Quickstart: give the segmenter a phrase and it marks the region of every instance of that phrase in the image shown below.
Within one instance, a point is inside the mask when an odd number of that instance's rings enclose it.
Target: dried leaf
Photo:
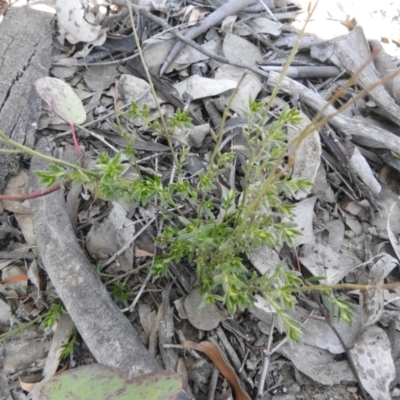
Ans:
[[[304,325],[303,330],[302,338],[305,344],[327,350],[331,353],[336,354],[340,354],[344,353],[343,347],[337,336],[329,325],[324,320],[310,319],[307,324]],[[352,308],[353,317],[352,324],[350,325],[342,319],[333,319],[332,324],[335,328],[344,342],[348,347],[352,346],[362,327],[361,307],[353,305]]]
[[[134,254],[136,258],[145,257],[153,257],[154,255],[154,253],[151,253],[145,250],[143,250],[139,248],[135,245],[134,248]]]
[[[322,148],[321,147],[320,136],[317,130],[313,130],[301,143],[294,152],[293,168],[292,179],[298,179],[300,178],[307,179],[314,183],[321,161]],[[304,128],[312,122],[310,120],[305,114],[301,113],[302,121],[295,126],[288,126],[287,133],[290,140],[292,140],[301,133]],[[307,196],[312,189],[312,186],[306,190],[300,190],[295,193],[295,198],[299,200]]]
[[[256,99],[262,87],[259,77],[246,70],[246,75],[243,77],[245,70],[231,65],[223,65],[216,70],[215,79],[218,80],[228,80],[236,82],[237,85],[240,80],[240,85],[232,102],[231,108],[242,117],[246,117],[246,110],[248,109],[249,99]],[[223,96],[224,106],[229,103],[231,93],[229,92]]]
[[[96,26],[91,24],[85,20],[82,14],[82,5],[80,0],[70,0],[66,1],[62,0],[57,0],[56,7],[56,11],[59,22],[67,32],[79,41],[84,42],[91,42],[97,39],[101,30],[101,26]]]
[[[18,377],[19,381],[21,387],[24,391],[31,392],[33,388],[37,385],[37,383],[33,383],[25,382],[20,378],[22,377]]]
[[[10,196],[24,196],[28,194],[28,184],[29,176],[26,170],[21,168],[15,176],[11,176],[4,191],[2,194]],[[16,214],[30,214],[30,205],[28,199],[23,202],[7,200],[2,200],[3,206],[5,210],[12,212]]]
[[[234,370],[224,356],[219,347],[212,343],[207,341],[197,343],[190,341],[186,341],[184,344],[184,349],[189,348],[198,351],[202,352],[208,356],[220,372],[228,381],[232,387],[235,394],[235,400],[250,400],[250,398],[242,387],[238,378]]]
[[[188,317],[189,321],[195,328],[207,331],[214,329],[218,326],[220,322],[225,320],[226,318],[218,308],[217,306],[213,305],[205,305],[200,307],[203,299],[198,289],[196,287],[185,299],[185,307]]]
[[[266,245],[257,248],[252,251],[248,256],[250,261],[260,274],[264,274],[274,270],[280,261],[279,255],[276,249],[273,249]]]
[[[393,202],[392,207],[391,205],[390,210],[387,219],[387,230],[390,242],[395,252],[399,260],[400,258],[400,244],[395,235],[392,229],[393,219],[393,215],[395,215],[394,210],[397,205],[397,202]]]
[[[8,324],[11,318],[12,312],[11,314],[11,309],[10,304],[7,303],[1,299],[0,300],[0,323],[5,325]]]
[[[382,329],[377,326],[369,326],[363,331],[350,351],[362,383],[365,389],[371,396],[375,400],[389,400],[392,398],[390,392],[390,384],[396,377],[396,373],[394,364],[391,353],[391,345],[388,336]]]
[[[355,381],[356,380],[347,360],[341,361],[336,361],[335,356],[324,350],[299,342],[292,346],[287,344],[278,349],[278,353],[291,360],[297,369],[311,378],[315,381],[323,385],[331,385],[340,384],[342,380],[351,381]]]
[[[0,281],[1,284],[10,284],[18,282],[27,281],[29,280],[29,277],[26,275],[14,275],[16,276],[12,276]]]
[[[224,39],[223,46],[223,50],[225,57],[233,61],[239,62],[243,62],[249,64],[255,64],[260,61],[262,61],[262,55],[258,47],[252,43],[245,39],[239,36],[232,34],[227,33]]]
[[[341,280],[356,266],[354,259],[333,250],[329,245],[323,244],[317,244],[312,246],[307,244],[303,246],[302,256],[298,258],[304,266],[315,276],[325,276],[326,280],[320,282],[328,284],[336,284]]]
[[[307,199],[295,204],[294,210],[293,212],[294,216],[294,220],[293,222],[297,225],[296,228],[298,230],[303,234],[294,238],[294,247],[307,243],[311,244],[315,242],[313,231],[313,215],[314,205],[317,197]]]
[[[233,89],[237,86],[236,82],[227,79],[221,80],[206,78],[195,75],[175,84],[174,86],[182,98],[183,93],[186,92],[191,96],[193,100],[206,97],[215,96],[227,91]]]
[[[133,263],[132,238],[135,232],[135,228],[131,220],[126,217],[126,212],[120,204],[114,202],[112,211],[109,216],[100,223],[94,223],[87,236],[86,243],[86,247],[90,255],[97,260],[105,260],[112,256],[119,251],[125,246],[125,250],[120,253],[118,257],[119,264],[118,268],[123,271],[127,271],[131,270]]]
[[[360,293],[360,304],[362,304],[363,323],[363,327],[375,324],[380,318],[383,312],[384,302],[384,295],[383,290],[380,286],[384,283],[384,280],[391,271],[398,265],[398,260],[387,254],[383,253],[374,257],[373,261],[374,263],[369,272],[365,282],[360,280],[363,283],[367,285],[366,290]]]
[[[371,217],[370,210],[347,196],[346,196],[341,200],[340,204],[341,208],[351,214],[356,216],[362,221],[369,221]]]

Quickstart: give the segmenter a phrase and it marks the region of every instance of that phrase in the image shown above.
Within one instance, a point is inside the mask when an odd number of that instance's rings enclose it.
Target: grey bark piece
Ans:
[[[163,345],[166,344],[173,344],[173,337],[175,332],[173,316],[173,308],[170,306],[169,299],[170,290],[168,289],[163,291],[162,296],[163,317],[159,326],[159,348],[161,356],[162,357],[165,369],[173,370],[176,371],[178,363],[179,357],[177,353],[172,349],[164,348]]]
[[[365,65],[371,57],[370,48],[364,34],[363,30],[361,26],[356,26],[354,30],[340,40],[334,42],[335,52],[349,74],[352,76],[357,73],[362,68],[357,77],[357,81],[363,89],[367,89],[380,80],[380,77],[375,68],[373,61]],[[380,108],[381,110],[391,121],[400,126],[400,108],[386,90],[382,84],[369,91],[368,95]]]
[[[370,40],[369,43],[371,49],[376,55],[374,61],[375,66],[378,73],[380,77],[384,77],[389,74],[394,72],[397,68],[396,62],[393,57],[386,53],[380,41],[376,40]],[[400,73],[393,78],[385,83],[385,87],[396,102],[400,106]]]
[[[36,118],[40,109],[41,101],[34,88],[34,84],[36,80],[47,75],[51,64],[51,54],[52,34],[50,24],[51,14],[32,10],[26,7],[19,8],[11,8],[0,25],[0,129],[10,138],[31,147],[33,146],[34,140]],[[0,157],[0,191],[2,191],[9,176],[18,172],[18,157],[11,155]],[[0,142],[0,148],[4,147]]]
[[[159,365],[146,349],[137,333],[129,321],[121,312],[112,300],[97,274],[83,252],[76,238],[69,219],[62,190],[51,194],[31,200],[31,212],[39,250],[46,270],[57,292],[85,342],[98,362],[124,370],[132,377],[160,369]],[[31,171],[46,170],[46,163],[41,160],[33,159],[31,165]],[[49,154],[49,149],[45,140],[41,140],[35,149],[44,154]],[[31,190],[37,190],[41,189],[36,176],[32,174],[30,181]],[[188,394],[181,390],[177,400],[193,400]]]
[[[362,144],[365,139],[369,147],[381,148],[388,149],[394,152],[398,153],[400,148],[400,138],[392,133],[383,129],[368,123],[352,118],[345,117],[341,115],[335,115],[328,122],[345,135],[351,138],[356,142]],[[303,85],[289,78],[284,78],[280,86],[280,90],[286,93],[298,95],[301,100],[317,112],[326,106],[323,116],[333,115],[338,111],[332,106],[326,107],[327,102],[320,95],[315,93]],[[278,83],[280,74],[271,70],[267,83],[270,88],[274,88]]]

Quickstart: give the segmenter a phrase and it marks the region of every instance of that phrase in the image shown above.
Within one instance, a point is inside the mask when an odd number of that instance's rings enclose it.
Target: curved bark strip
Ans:
[[[340,115],[336,115],[329,120],[329,124],[333,125],[337,129],[346,136],[350,137],[356,142],[362,144],[363,139],[368,140],[368,147],[389,149],[394,152],[398,153],[400,148],[400,138],[396,135],[377,126],[372,125],[356,119],[350,118]],[[321,109],[326,106],[327,102],[320,95],[315,93],[297,81],[285,77],[280,85],[280,90],[286,93],[291,94],[295,93],[306,104],[317,112]],[[270,88],[274,88],[278,83],[280,74],[271,70],[267,83]],[[328,106],[322,116],[334,115],[337,111],[333,106]]]
[[[33,222],[40,254],[45,268],[57,292],[85,342],[98,362],[119,368],[127,372],[131,377],[150,372],[160,368],[155,359],[150,356],[130,322],[120,311],[112,300],[97,274],[83,252],[76,238],[67,214],[63,192],[62,190],[39,198],[30,200]],[[46,170],[46,165],[42,160],[32,159],[31,171]],[[36,190],[40,188],[36,175],[32,174],[30,186]],[[41,140],[39,151],[45,153]]]

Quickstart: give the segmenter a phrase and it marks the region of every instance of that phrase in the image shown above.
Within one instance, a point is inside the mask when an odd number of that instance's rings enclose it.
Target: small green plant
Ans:
[[[49,310],[44,314],[42,321],[44,328],[51,328],[59,321],[61,317],[66,311],[64,306],[60,299],[55,299],[52,303]],[[73,357],[74,351],[74,346],[78,343],[77,338],[77,331],[75,326],[72,332],[69,337],[67,342],[62,345],[60,354],[59,359],[62,360]]]
[[[296,301],[295,292],[309,290],[318,286],[304,280],[297,272],[284,270],[282,262],[271,272],[260,275],[254,272],[246,258],[255,248],[265,245],[275,249],[283,243],[292,244],[294,237],[300,234],[292,220],[294,207],[288,203],[294,192],[309,188],[312,183],[301,179],[293,180],[288,160],[289,146],[285,131],[288,125],[296,125],[300,120],[300,113],[294,109],[284,109],[271,121],[271,105],[266,102],[250,101],[247,113],[247,128],[244,132],[245,148],[248,156],[239,177],[241,190],[232,187],[222,199],[215,199],[213,192],[219,184],[219,177],[233,168],[234,149],[225,153],[220,149],[224,136],[224,119],[221,125],[207,170],[188,180],[183,167],[191,148],[175,146],[180,131],[191,127],[187,113],[179,110],[165,121],[163,119],[150,121],[148,108],[133,104],[124,117],[141,120],[143,129],[161,137],[170,147],[175,172],[173,181],[164,183],[156,173],[151,175],[137,164],[133,147],[134,135],[122,132],[127,141],[127,148],[114,155],[100,154],[97,165],[91,170],[82,169],[79,165],[52,160],[48,171],[36,172],[42,183],[50,187],[71,180],[81,182],[99,198],[130,204],[152,205],[159,209],[168,220],[156,241],[163,252],[154,259],[152,269],[156,276],[165,275],[171,262],[184,262],[194,266],[205,304],[220,301],[225,304],[229,313],[233,315],[238,308],[247,308],[252,305],[255,294],[261,293],[276,311],[278,321],[284,326],[290,339],[298,339],[300,332],[299,324],[287,316],[287,312],[294,309]],[[352,317],[346,302],[337,300],[325,285],[322,289],[331,311],[349,321]],[[122,284],[115,283],[111,291],[114,300],[125,305],[131,295]],[[134,180],[124,178],[123,173],[127,166],[121,162],[123,154],[137,167],[139,177]],[[54,309],[48,318],[49,323],[58,310]]]
[[[52,328],[53,326],[61,317],[66,311],[60,299],[55,299],[52,303],[49,310],[48,311],[45,315],[43,319],[43,324],[44,328]]]
[[[74,354],[74,348],[78,343],[77,334],[77,330],[75,326],[68,340],[65,344],[63,344],[61,348],[61,352],[59,358],[61,360],[73,358]]]
[[[28,322],[24,323],[13,317],[12,320],[17,327],[7,332],[0,335],[0,342],[7,339],[12,336],[19,333],[21,335],[21,339],[23,339],[23,334],[26,329],[42,321],[44,328],[50,328],[59,320],[61,316],[65,311],[65,309],[62,303],[58,298],[52,304],[49,310],[43,314],[39,316]]]
[[[110,294],[113,299],[117,304],[120,303],[126,307],[128,307],[128,301],[133,295],[133,294],[127,286],[127,285],[120,282],[115,282],[112,286],[112,288],[110,292]]]
[[[124,117],[136,119],[141,118],[142,128],[160,136],[166,141],[171,149],[176,173],[173,181],[165,185],[157,175],[149,176],[142,175],[136,180],[125,179],[122,174],[126,167],[121,162],[122,155],[134,157],[131,146],[112,157],[106,154],[100,154],[98,164],[89,172],[75,165],[74,171],[65,166],[52,164],[47,172],[38,172],[41,182],[51,187],[56,181],[78,180],[94,192],[97,197],[107,200],[117,200],[125,203],[146,205],[150,203],[165,212],[172,224],[167,224],[156,240],[163,252],[155,258],[152,269],[156,276],[165,275],[171,262],[183,262],[191,264],[195,268],[201,291],[207,304],[220,301],[225,304],[229,313],[234,314],[238,308],[250,308],[256,293],[261,293],[274,308],[281,323],[285,326],[290,339],[297,339],[300,331],[298,323],[287,316],[286,312],[293,309],[296,302],[295,292],[312,284],[304,281],[297,272],[284,270],[282,263],[269,273],[262,275],[252,272],[246,257],[258,246],[267,245],[274,249],[284,242],[291,245],[294,237],[300,234],[292,220],[293,207],[287,202],[296,190],[306,189],[312,184],[307,181],[290,179],[291,171],[285,160],[288,154],[288,143],[285,131],[287,125],[296,125],[300,120],[299,112],[294,109],[283,109],[276,119],[267,125],[266,121],[270,114],[266,103],[251,101],[247,115],[248,126],[244,133],[248,158],[241,177],[242,192],[231,188],[219,204],[212,194],[218,184],[219,176],[232,168],[233,152],[221,152],[220,147],[223,137],[222,126],[207,171],[188,181],[183,166],[190,149],[182,147],[177,150],[174,141],[180,130],[190,127],[190,119],[186,113],[179,110],[164,123],[157,121],[150,121],[147,107],[140,108],[135,102]],[[122,284],[115,283],[111,291],[112,298],[126,306],[130,295]],[[181,207],[184,202],[192,211],[182,213]],[[331,298],[330,304],[336,304],[336,309],[344,313],[343,308]],[[132,146],[134,138],[125,132],[129,139]]]

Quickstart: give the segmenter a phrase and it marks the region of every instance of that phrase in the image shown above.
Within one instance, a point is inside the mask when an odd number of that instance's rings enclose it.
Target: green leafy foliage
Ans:
[[[97,165],[90,172],[78,168],[70,173],[66,167],[50,166],[50,171],[38,173],[42,181],[48,184],[69,179],[80,181],[99,198],[144,206],[151,204],[161,210],[170,222],[165,222],[163,230],[155,240],[162,250],[154,259],[152,270],[156,276],[166,275],[171,262],[185,262],[195,269],[205,303],[223,302],[232,316],[238,309],[251,307],[256,293],[262,294],[276,312],[278,322],[285,328],[290,340],[298,339],[300,332],[300,325],[288,316],[287,312],[294,309],[296,302],[295,292],[312,286],[311,282],[305,282],[297,272],[285,270],[282,262],[269,272],[261,275],[254,272],[247,258],[257,247],[266,245],[274,249],[284,243],[292,246],[294,238],[300,234],[293,221],[293,206],[288,203],[295,191],[308,189],[312,183],[303,179],[292,179],[290,166],[286,161],[289,155],[289,148],[285,126],[298,124],[302,118],[296,109],[284,109],[266,124],[270,114],[265,103],[251,101],[247,115],[248,126],[243,133],[249,158],[242,168],[241,182],[242,192],[232,187],[218,203],[212,193],[217,188],[220,175],[229,171],[236,156],[233,151],[223,152],[218,148],[224,136],[222,129],[206,170],[190,180],[185,176],[183,165],[191,149],[173,146],[178,131],[192,127],[187,112],[178,111],[166,121],[150,121],[150,113],[146,105],[141,108],[134,102],[125,116],[143,121],[142,129],[153,132],[165,140],[170,148],[176,173],[172,182],[164,183],[157,174],[150,174],[137,165],[133,148],[134,136],[126,133],[127,149],[112,156],[100,153]],[[351,313],[345,302],[335,299],[329,290],[325,296],[333,312],[347,321],[351,321]],[[114,284],[111,293],[115,300],[125,305],[131,295],[123,284]],[[123,155],[134,163],[140,177],[131,181],[122,175],[127,166],[121,162]],[[182,203],[192,211],[182,212]]]
[[[65,309],[60,299],[55,299],[52,303],[49,310],[46,314],[43,320],[43,324],[44,328],[52,328],[55,323],[60,319],[63,313],[65,313]]]
[[[48,187],[50,187],[56,183],[56,182],[60,182],[62,186],[69,181],[74,181],[81,184],[90,182],[90,179],[84,171],[77,166],[77,168],[72,170],[68,171],[66,169],[55,164],[49,164],[48,167],[50,171],[39,171],[35,174],[40,178],[40,182]]]
[[[41,322],[43,322],[43,326],[46,328],[51,328],[60,318],[65,311],[65,309],[63,305],[59,299],[53,300],[53,302],[49,310],[42,315],[39,316],[26,323],[24,323],[15,318],[11,318],[13,322],[17,327],[6,332],[0,335],[0,342],[9,338],[14,335],[19,333],[21,336],[21,340],[23,340],[23,335],[25,330],[29,327]]]
[[[115,282],[112,287],[110,293],[112,297],[117,304],[120,303],[124,305],[126,308],[128,305],[128,301],[133,295],[133,293],[131,293],[129,288],[124,284],[120,282]]]
[[[79,344],[78,343],[77,336],[77,332],[76,328],[74,328],[72,333],[69,338],[69,339],[66,343],[62,345],[61,350],[61,352],[59,358],[61,360],[66,359],[73,358],[74,354],[74,347]]]

